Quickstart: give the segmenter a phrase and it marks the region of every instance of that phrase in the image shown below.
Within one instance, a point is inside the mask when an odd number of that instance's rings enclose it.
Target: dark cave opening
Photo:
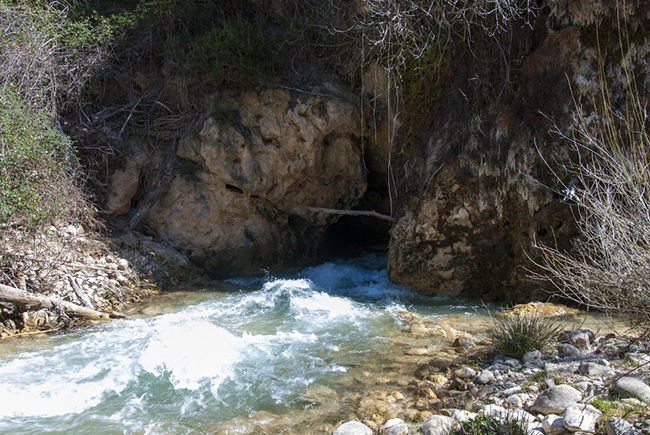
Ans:
[[[379,252],[387,250],[389,246],[391,222],[374,217],[362,216],[340,216],[336,222],[328,227],[323,236],[322,241],[318,249],[318,260],[325,260],[336,258],[354,257],[369,252]],[[378,187],[369,187],[364,196],[353,210],[377,211],[379,213],[389,215],[389,209],[386,190],[384,186]]]

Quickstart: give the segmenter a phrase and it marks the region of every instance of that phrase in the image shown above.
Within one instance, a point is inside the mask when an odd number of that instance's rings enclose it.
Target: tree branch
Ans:
[[[313,212],[319,213],[332,214],[354,216],[364,216],[373,217],[391,222],[395,220],[390,216],[373,211],[353,210],[335,209],[315,207],[305,206],[304,209]]]

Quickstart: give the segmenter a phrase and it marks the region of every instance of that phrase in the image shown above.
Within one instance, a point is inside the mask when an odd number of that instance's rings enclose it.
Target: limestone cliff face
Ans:
[[[615,7],[599,5],[596,12],[591,2],[558,2],[558,8],[545,18],[545,27],[527,30],[499,41],[502,48],[510,44],[510,51],[503,51],[502,62],[483,63],[458,53],[451,63],[450,72],[441,79],[440,92],[430,111],[433,120],[425,134],[418,156],[405,164],[414,173],[420,172],[414,187],[402,195],[401,213],[392,230],[388,266],[391,279],[425,294],[467,295],[487,299],[518,300],[550,296],[542,290],[542,284],[528,278],[540,254],[531,247],[534,240],[567,248],[575,234],[575,206],[562,202],[561,190],[570,180],[570,174],[561,167],[570,160],[567,144],[558,132],[570,134],[577,102],[586,110],[600,88],[598,76],[599,60],[596,43],[596,21],[599,25],[602,56],[608,81],[617,99],[624,89],[620,49],[616,42],[617,29]],[[629,22],[634,39],[624,53],[630,68],[643,72],[648,61],[648,43],[640,37],[641,21],[648,19],[647,14],[637,8],[630,11],[635,18]],[[492,53],[488,43],[478,43],[473,53]],[[647,80],[647,74],[639,74],[638,80]]]
[[[173,177],[148,216],[147,223],[156,233],[209,270],[227,272],[258,270],[265,267],[288,266],[313,256],[325,228],[334,221],[335,217],[309,211],[305,207],[347,209],[356,203],[367,189],[360,144],[360,121],[357,108],[339,88],[332,88],[332,96],[294,93],[281,89],[247,93],[237,98],[214,96],[219,109],[218,116],[206,116],[194,133],[181,141],[176,152],[177,168]],[[115,212],[123,212],[135,191],[132,180],[137,180],[137,165],[140,159],[134,158],[126,168],[115,172],[113,178],[114,192],[109,203]]]

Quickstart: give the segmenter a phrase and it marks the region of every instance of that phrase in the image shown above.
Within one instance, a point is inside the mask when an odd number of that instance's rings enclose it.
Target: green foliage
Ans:
[[[86,205],[73,182],[73,169],[72,164],[75,160],[70,141],[50,126],[47,117],[29,110],[15,92],[8,90],[0,94],[0,225],[8,223],[22,226],[29,230],[33,230],[55,221],[62,217],[78,214]]]
[[[519,421],[512,419],[498,419],[494,417],[486,416],[480,416],[473,419],[461,423],[460,426],[453,430],[450,435],[526,435],[527,431]]]
[[[128,12],[106,16],[102,16],[86,8],[83,2],[73,2],[69,5],[61,2],[29,1],[5,1],[0,1],[0,20],[3,24],[3,36],[0,40],[0,86],[13,85],[26,102],[54,114],[75,99],[101,63],[108,55],[115,39],[136,21],[134,15]]]
[[[518,312],[516,313],[496,314],[492,316],[492,327],[490,331],[490,339],[497,352],[520,359],[526,353],[534,350],[538,350],[542,351],[549,346],[559,332],[563,330],[565,323],[557,318],[547,317],[539,314],[523,313]]]
[[[225,86],[240,91],[252,88],[256,86],[269,84],[274,76],[277,68],[275,51],[263,33],[239,16],[222,21],[222,25],[214,28],[191,42],[189,65],[193,72],[210,75],[215,89]]]

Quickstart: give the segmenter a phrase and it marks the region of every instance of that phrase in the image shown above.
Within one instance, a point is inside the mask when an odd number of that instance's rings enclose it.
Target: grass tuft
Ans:
[[[543,316],[539,314],[521,313],[511,313],[507,314],[496,314],[492,316],[492,326],[490,334],[490,339],[496,351],[505,355],[521,359],[525,353],[535,350],[543,351],[551,344],[559,332],[563,330],[564,322],[555,318]]]

